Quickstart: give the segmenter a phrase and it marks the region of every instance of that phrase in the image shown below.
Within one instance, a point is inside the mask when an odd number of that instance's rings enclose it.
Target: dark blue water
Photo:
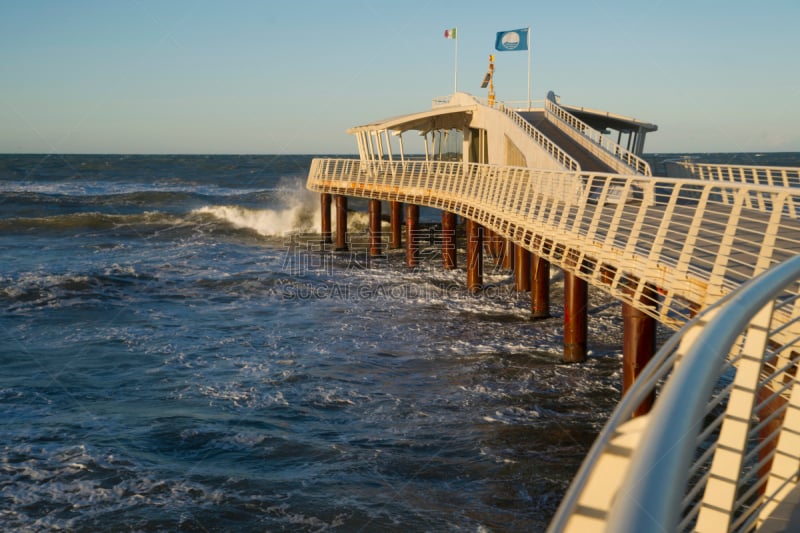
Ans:
[[[400,254],[369,261],[361,249],[335,254],[318,252],[318,199],[304,189],[310,156],[5,156],[0,162],[0,529],[27,531],[534,531],[544,529],[579,464],[620,395],[621,320],[618,305],[597,293],[590,298],[591,358],[583,365],[561,365],[560,277],[554,276],[553,319],[529,322],[527,297],[513,293],[508,273],[487,268],[488,291],[477,298],[464,291],[464,271],[444,272],[432,254],[416,272],[404,268]],[[354,213],[350,223],[356,238],[367,217]]]

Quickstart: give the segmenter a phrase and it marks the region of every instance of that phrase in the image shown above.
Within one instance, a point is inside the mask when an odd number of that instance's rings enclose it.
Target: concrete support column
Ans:
[[[370,256],[377,256],[382,254],[381,223],[381,201],[376,199],[370,199],[368,204],[369,220],[369,226]]]
[[[516,291],[523,292],[531,290],[531,272],[531,253],[520,245],[514,245],[515,251],[515,263],[514,267],[515,279],[515,287]]]
[[[335,251],[345,251],[348,249],[347,238],[347,197],[342,195],[336,195],[336,238]]]
[[[332,198],[330,193],[321,193],[320,197],[321,203],[321,237],[323,242],[327,244],[332,243],[331,214]]]
[[[482,288],[483,281],[482,277],[483,271],[483,229],[481,225],[470,219],[466,219],[466,226],[467,264],[467,290],[474,293],[479,292]]]
[[[585,360],[587,356],[588,320],[588,283],[570,272],[564,270],[564,351],[563,362],[580,362]]]
[[[456,216],[453,212],[442,211],[441,251],[444,270],[451,270],[456,268],[457,260],[456,235]]]
[[[417,236],[419,225],[419,206],[412,204],[406,204],[406,265],[409,267],[414,267],[418,265],[419,251],[419,245],[417,241]]]
[[[531,318],[536,319],[550,318],[550,263],[546,260],[536,255],[532,255],[530,273],[531,311]]]
[[[403,207],[401,202],[395,201],[390,201],[390,235],[391,233],[390,246],[393,249],[398,249],[402,247],[401,237],[402,231],[402,211]]]
[[[656,353],[656,319],[648,315],[643,311],[627,303],[622,303],[623,325],[623,394],[629,390],[645,366]],[[655,399],[653,394],[638,406],[632,416],[640,416],[649,412]],[[646,288],[640,301],[646,304],[653,302],[657,292],[651,288]]]

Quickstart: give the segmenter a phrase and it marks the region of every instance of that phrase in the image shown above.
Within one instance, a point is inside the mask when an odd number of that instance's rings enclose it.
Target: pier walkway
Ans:
[[[352,129],[359,142],[360,159],[314,159],[306,187],[325,196],[370,198],[370,219],[379,220],[380,202],[432,207],[466,219],[468,263],[476,225],[560,269],[569,276],[610,294],[640,314],[678,331],[636,378],[584,464],[551,525],[551,532],[594,531],[792,531],[800,490],[800,382],[797,378],[800,344],[800,169],[675,164],[675,177],[655,177],[640,156],[645,133],[656,127],[637,121],[561,106],[549,97],[543,108],[517,111],[503,104],[488,106],[476,99],[456,97],[434,103],[433,110]],[[427,134],[434,130],[457,129],[465,134],[463,161],[443,161],[429,156]],[[425,161],[395,157],[389,147],[390,135],[401,135],[414,128],[427,138]],[[588,124],[596,119],[601,131],[608,118],[629,136],[627,149]],[[505,164],[486,164],[504,157]]]
[[[317,192],[401,202],[442,209],[478,222],[484,227],[637,308],[676,330],[695,314],[756,275],[794,256],[800,249],[800,189],[729,182],[587,172],[553,171],[477,164],[428,161],[370,162],[348,159],[314,159],[306,186]]]
[[[612,168],[593,155],[580,144],[565,133],[554,123],[548,120],[544,111],[526,111],[518,114],[535,128],[573,157],[579,165],[581,170],[597,172],[615,172]]]

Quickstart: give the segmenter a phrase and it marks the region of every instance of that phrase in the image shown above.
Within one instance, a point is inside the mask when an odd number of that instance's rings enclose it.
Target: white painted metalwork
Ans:
[[[670,176],[729,183],[751,184],[787,188],[800,189],[800,168],[786,167],[699,164],[686,161],[674,161],[665,163]],[[762,196],[758,194],[747,194],[745,200],[749,208],[769,212],[773,210],[773,206]],[[786,209],[794,213],[800,212],[800,206],[793,195],[785,199]],[[724,196],[719,201],[731,203],[735,201],[732,197]]]
[[[565,169],[576,171],[581,169],[579,163],[559,146],[532,125],[517,112],[519,105],[508,104],[501,102],[496,102],[493,104],[486,99],[479,98],[462,93],[460,98],[467,99],[472,103],[481,105],[493,108],[503,113],[518,127],[523,130],[526,135],[532,139],[540,146],[557,162]],[[452,97],[439,97],[434,99],[432,106],[434,108],[452,105]]]
[[[411,203],[447,210],[473,220],[598,287],[676,330],[701,310],[755,276],[800,252],[800,189],[745,184],[598,173],[573,172],[436,161],[366,162],[350,159],[314,159],[306,186],[313,191]],[[752,197],[758,197],[762,209],[753,209]],[[656,298],[639,297],[656,292]]]
[[[524,130],[526,134],[536,141],[542,147],[557,161],[566,169],[575,171],[580,170],[580,166],[576,160],[568,154],[559,146],[548,138],[521,116],[511,107],[505,105],[501,102],[498,102],[495,107],[511,119],[515,125]]]
[[[314,191],[412,203],[450,211],[473,220],[676,329],[686,327],[666,345],[622,401],[584,467],[552,525],[552,531],[646,531],[655,530],[742,531],[779,525],[787,501],[799,501],[800,389],[795,374],[800,358],[800,255],[800,188],[737,182],[546,170],[436,161],[370,162],[348,159],[314,159],[307,184]],[[659,393],[653,413],[630,421],[630,415],[643,398],[654,391]]]
[[[729,165],[694,163],[690,161],[669,161],[665,163],[670,176],[736,183],[744,183],[773,186],[792,187],[800,187],[800,168],[790,167],[733,165]]]
[[[791,515],[800,500],[800,377],[796,376],[800,355],[800,256],[796,256],[749,281],[696,316],[660,350],[622,400],[582,465],[550,526],[550,533],[673,531],[727,532],[732,531],[789,531],[800,525]],[[639,404],[653,394],[658,394],[652,411],[643,417],[630,418]]]
[[[600,132],[592,128],[572,114],[551,100],[545,100],[545,114],[547,118],[573,139],[578,142],[595,156],[620,174],[631,174],[636,173],[648,176],[652,175],[650,166],[647,162],[621,146]]]
[[[650,165],[644,160],[585,123],[552,100],[548,99],[532,102],[496,102],[492,104],[486,99],[471,96],[475,103],[494,108],[506,114],[517,126],[521,128],[566,168],[570,170],[580,170],[580,166],[567,154],[524,119],[518,112],[531,111],[541,111],[545,113],[546,118],[596,157],[620,174],[633,174],[652,175]],[[451,105],[451,96],[433,98],[432,108]]]

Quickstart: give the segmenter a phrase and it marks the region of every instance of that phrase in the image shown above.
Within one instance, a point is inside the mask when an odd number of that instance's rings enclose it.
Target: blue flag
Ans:
[[[528,50],[528,28],[524,29],[520,29],[498,32],[496,37],[495,48],[499,51],[523,51]]]

